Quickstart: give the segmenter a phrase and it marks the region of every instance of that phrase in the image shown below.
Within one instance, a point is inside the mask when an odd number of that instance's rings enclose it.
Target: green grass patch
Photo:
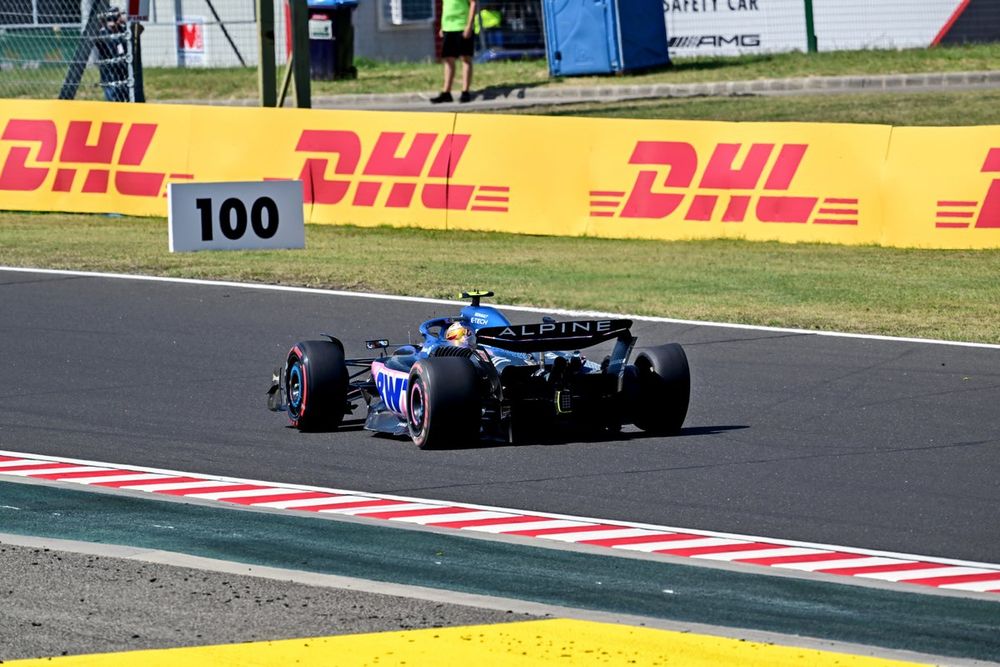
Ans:
[[[724,241],[669,242],[585,239],[403,229],[308,226],[306,251],[169,254],[165,220],[55,214],[0,213],[0,265],[90,270],[273,283],[451,298],[458,290],[471,287],[495,289],[501,303],[586,309],[750,324],[1000,343],[1000,251],[941,251]],[[969,92],[892,93],[676,99],[512,109],[503,112],[628,118],[879,123],[899,125],[1000,125],[1000,91]],[[550,79],[544,62],[499,62],[476,66],[475,88],[534,86],[633,85],[810,76],[991,70],[1000,64],[1000,44],[927,49],[793,54],[677,60],[673,68],[639,75]],[[257,92],[256,69],[146,69],[146,90],[150,101],[255,99]],[[441,67],[437,63],[395,64],[360,61],[357,81],[313,82],[313,95],[434,91],[440,87]],[[13,73],[0,72],[1,89]]]
[[[169,254],[165,220],[57,214],[0,213],[0,264],[259,282],[452,298],[463,288],[494,288],[501,303],[605,311],[774,326],[1000,343],[1000,251],[935,251],[805,244],[795,245],[724,240],[684,242],[584,239],[464,232],[439,232],[407,229],[307,226],[307,249],[292,251],[252,251]]]
[[[545,60],[476,64],[474,72],[474,89],[547,86],[562,87],[605,85],[643,85],[661,83],[684,83],[817,76],[993,70],[1000,66],[1000,43],[991,44],[939,47],[928,49],[845,51],[810,54],[795,53],[726,57],[676,59],[672,67],[647,73],[592,77],[550,78]],[[146,93],[149,101],[253,99],[257,97],[257,74],[254,68],[211,69],[199,68],[146,68],[144,72]],[[311,84],[313,96],[365,93],[432,92],[441,87],[441,66],[436,63],[387,63],[358,59],[358,79],[339,81],[315,81]],[[12,74],[0,73],[0,90],[3,78]]]
[[[507,109],[497,112],[541,115],[657,119],[777,122],[786,121],[887,124],[901,126],[949,126],[1000,125],[1000,90],[902,93],[830,94],[783,96],[750,96],[715,98],[704,97],[631,101],[618,103],[592,103]]]

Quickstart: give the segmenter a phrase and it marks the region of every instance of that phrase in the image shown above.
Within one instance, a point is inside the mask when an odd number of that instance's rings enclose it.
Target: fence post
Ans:
[[[292,51],[292,66],[296,103],[297,108],[309,108],[311,104],[310,51],[308,28],[308,13],[307,0],[290,0],[291,10],[293,50]]]
[[[75,99],[87,62],[94,47],[94,41],[98,35],[106,14],[110,8],[107,0],[94,0],[89,10],[85,26],[81,34],[81,39],[78,43],[73,59],[69,66],[59,94],[59,100],[71,100]]]
[[[274,21],[274,5],[273,0],[256,0],[256,6],[258,22],[258,86],[261,107],[276,107],[276,71]]]
[[[807,47],[808,53],[816,53],[818,50],[818,41],[815,32],[813,4],[813,0],[804,0]]]

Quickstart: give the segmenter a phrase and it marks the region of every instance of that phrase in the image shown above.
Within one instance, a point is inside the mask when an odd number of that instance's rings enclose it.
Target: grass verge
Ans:
[[[476,64],[474,78],[474,89],[547,86],[566,87],[605,85],[639,85],[821,76],[995,70],[1000,62],[1000,43],[942,47],[927,49],[844,51],[811,54],[793,53],[724,57],[676,59],[673,66],[659,71],[613,76],[550,78],[545,60]],[[150,101],[252,99],[258,97],[256,68],[209,69],[195,68],[145,68],[144,73],[146,95]],[[441,86],[441,66],[436,63],[386,63],[359,59],[357,80],[311,82],[313,96],[367,93],[433,92]]]
[[[898,93],[834,94],[783,96],[699,97],[695,98],[643,100],[614,103],[605,102],[504,109],[497,113],[518,113],[538,115],[656,119],[779,122],[785,121],[887,124],[901,126],[949,126],[1000,125],[1000,90],[985,91]]]
[[[700,320],[995,343],[1000,342],[1000,251],[942,251],[724,241],[675,242],[602,240],[405,229],[308,226],[306,251],[168,253],[165,220],[82,215],[0,213],[0,265],[72,269],[273,283],[451,298],[462,288],[493,288],[501,303],[620,312]]]

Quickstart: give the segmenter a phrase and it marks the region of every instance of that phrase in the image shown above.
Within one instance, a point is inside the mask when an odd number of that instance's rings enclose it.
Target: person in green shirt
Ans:
[[[477,0],[443,0],[440,35],[442,39],[442,56],[444,63],[444,84],[442,92],[430,100],[433,104],[454,101],[451,93],[455,72],[456,58],[462,61],[462,89],[459,100],[462,104],[472,100],[470,90],[472,78],[472,58],[474,51],[474,42],[473,29]]]

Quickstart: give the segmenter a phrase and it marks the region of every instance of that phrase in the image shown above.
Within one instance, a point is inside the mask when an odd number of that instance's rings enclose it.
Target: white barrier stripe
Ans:
[[[260,496],[264,497],[269,496],[286,494],[292,491],[286,488],[265,488],[250,489],[233,491],[211,492],[188,494],[188,497],[212,500],[225,500],[233,498],[242,498]]]
[[[377,514],[387,512],[404,511],[435,508],[441,507],[442,505],[421,503],[399,503],[395,501],[386,501],[384,505],[370,505],[362,507],[351,507],[339,509],[334,508],[318,510],[322,513],[331,513],[353,515]],[[368,498],[364,500],[379,500],[376,498]]]
[[[71,474],[87,472],[100,473],[104,473],[115,472],[115,469],[103,467],[85,467],[81,466],[74,470],[66,472],[60,472],[55,469],[33,471],[32,475],[41,475],[54,474],[62,477]],[[68,477],[64,480],[56,480],[59,481],[64,481],[76,483],[79,479],[91,479],[91,477],[81,477],[75,476],[73,477]],[[119,475],[105,474],[99,475],[95,474],[93,478],[99,478],[103,479],[114,478]],[[1,471],[0,474],[9,474]]]
[[[1000,591],[1000,574],[999,572],[997,578],[983,581],[967,582],[951,584],[945,584],[938,587],[944,589],[967,591],[984,592]]]
[[[427,526],[435,526],[439,524],[454,523],[470,521],[481,521],[484,519],[514,519],[521,515],[510,512],[502,512],[491,510],[477,510],[474,512],[467,512],[461,516],[451,517],[428,517],[433,520],[428,522]]]
[[[525,516],[523,521],[517,521],[513,520],[509,523],[479,526],[472,526],[464,528],[461,530],[499,534],[508,533],[514,533],[519,531],[569,527],[578,526],[582,527],[588,524],[578,521],[566,520],[562,519],[530,520],[530,517]]]
[[[395,518],[394,521],[399,521],[424,525],[446,524],[451,522],[468,521],[508,517],[513,516],[507,513],[488,511],[462,511],[454,513]]]
[[[32,472],[32,474],[39,475],[62,475],[87,472],[91,472],[95,473],[100,472],[107,472],[113,470],[112,468],[96,466],[76,466],[75,468],[63,470],[62,469],[54,468],[43,470],[36,470]],[[74,481],[71,477],[68,481]]]
[[[936,570],[929,573],[925,571],[916,570],[900,573],[906,575],[897,581],[911,582],[916,580],[977,574],[995,574],[1000,578],[1000,571],[980,568],[966,567],[949,567]]]
[[[665,552],[682,549],[702,547],[744,544],[749,543],[745,540],[741,540],[725,538],[700,538],[677,540],[666,540],[662,542],[655,542],[636,544],[619,545],[612,548],[631,551],[650,552],[658,551]]]
[[[805,571],[818,571],[831,569],[865,567],[895,564],[903,565],[915,562],[915,561],[881,557],[845,558],[837,558],[846,555],[845,553],[831,554],[835,557],[827,560],[798,563],[781,563],[772,565],[772,567]]]
[[[36,471],[35,474],[58,474],[60,475],[74,473],[91,472],[95,473],[104,472],[109,472],[115,470],[112,468],[97,466],[77,466],[75,469],[63,472],[58,469],[53,469]],[[67,481],[74,481],[74,479],[72,478]]]
[[[114,464],[40,455],[30,455],[0,450],[10,460],[0,461],[0,480],[5,475],[90,485],[109,484],[105,488],[147,492],[193,490],[183,496],[215,501],[260,497],[240,504],[257,508],[296,509],[442,527],[465,531],[517,535],[570,543],[591,543],[615,549],[739,563],[807,572],[816,572],[973,593],[1000,593],[1000,565],[805,542],[556,514],[470,504],[462,504],[382,494],[361,494],[351,491],[293,484],[277,486],[272,482],[249,480],[135,466],[116,468]],[[743,549],[711,549],[712,553],[683,553],[687,550],[741,544]],[[805,562],[775,563],[768,561],[799,556],[813,556]],[[93,471],[94,475],[59,479],[59,475]],[[287,494],[293,499],[268,501],[268,496]],[[978,581],[947,581],[975,574]],[[501,523],[478,526],[466,524],[493,520]],[[547,529],[567,529],[546,535]],[[299,494],[320,496],[294,499]],[[9,469],[29,465],[27,471]],[[605,542],[625,541],[625,544],[600,544]],[[866,567],[883,571],[865,573]],[[220,490],[227,487],[244,487],[229,491]],[[395,516],[412,512],[414,516]],[[628,544],[634,537],[639,542]]]
[[[27,477],[35,475],[46,475],[63,474],[77,472],[95,472],[108,469],[102,468],[83,466],[67,466],[65,467],[43,468],[34,468],[23,470],[5,470],[2,474],[9,475]]]
[[[582,524],[609,523],[626,527],[643,528],[662,533],[680,533],[710,537],[724,537],[740,539],[750,542],[782,544],[791,547],[807,547],[844,553],[871,556],[882,556],[910,560],[918,560],[936,564],[993,568],[1000,569],[1000,565],[958,559],[927,556],[801,541],[761,536],[754,536],[696,529],[688,527],[666,526],[630,521],[610,521],[603,518],[564,515],[548,512],[540,512],[466,503],[462,503],[461,507],[483,510],[494,510],[508,513],[556,519],[568,519],[578,521]],[[123,471],[151,473],[177,477],[211,479],[238,484],[258,484],[264,486],[274,485],[272,480],[250,480],[156,468],[130,465],[121,467]],[[0,449],[0,456],[70,464],[112,466],[116,464],[64,457],[59,458],[38,454],[28,454]],[[354,491],[296,484],[284,484],[289,488],[305,492],[315,492],[345,495],[359,493]],[[428,500],[388,494],[368,494],[373,497],[409,502]]]
[[[827,550],[807,548],[805,547],[779,547],[767,549],[750,550],[705,554],[694,556],[701,559],[725,561],[739,561],[758,558],[770,558],[828,553],[834,553]]]
[[[339,501],[344,496],[331,496],[327,497],[322,497],[263,502],[254,502],[251,507],[262,508],[291,509],[304,509],[313,506],[330,504]],[[357,501],[357,496],[353,498]]]
[[[914,578],[926,578],[943,575],[948,573],[954,568],[951,566],[943,565],[935,566],[929,563],[927,569],[917,569],[890,571],[874,573],[861,573],[854,576],[865,578],[894,582]]]
[[[148,481],[160,479],[176,479],[176,476],[152,473],[124,473],[120,475],[110,475],[90,477],[77,478],[70,480],[74,483],[87,484],[98,484],[102,482]]]
[[[0,461],[0,468],[9,467],[13,467],[25,465],[30,465],[48,463],[47,461],[40,461],[37,459],[27,459],[21,458],[17,459],[4,461]]]
[[[170,482],[166,480],[163,482],[157,483],[130,485],[121,488],[132,490],[136,490],[156,492],[172,490],[194,489],[201,488],[210,488],[231,485],[231,483],[212,480],[180,482]]]
[[[363,509],[371,511],[379,511],[380,507],[394,507],[399,505],[398,501],[371,496],[353,495],[342,495],[340,496],[333,496],[329,498],[317,499],[323,502],[310,504],[344,504],[364,502],[378,502],[380,505],[375,505],[367,506]]]
[[[461,517],[468,513],[462,507],[445,503],[439,504],[435,503],[423,508],[408,508],[404,507],[394,508],[373,512],[372,515],[385,514],[389,514],[394,515],[383,517],[394,521],[425,518],[428,519],[437,519],[440,517],[451,516],[453,521],[457,517]]]
[[[654,535],[658,532],[645,529],[633,528],[607,529],[599,529],[600,524],[589,530],[585,528],[577,532],[553,534],[549,535],[540,535],[539,537],[544,539],[567,542],[584,542],[592,540],[630,538],[631,537],[640,537],[648,535]]]

